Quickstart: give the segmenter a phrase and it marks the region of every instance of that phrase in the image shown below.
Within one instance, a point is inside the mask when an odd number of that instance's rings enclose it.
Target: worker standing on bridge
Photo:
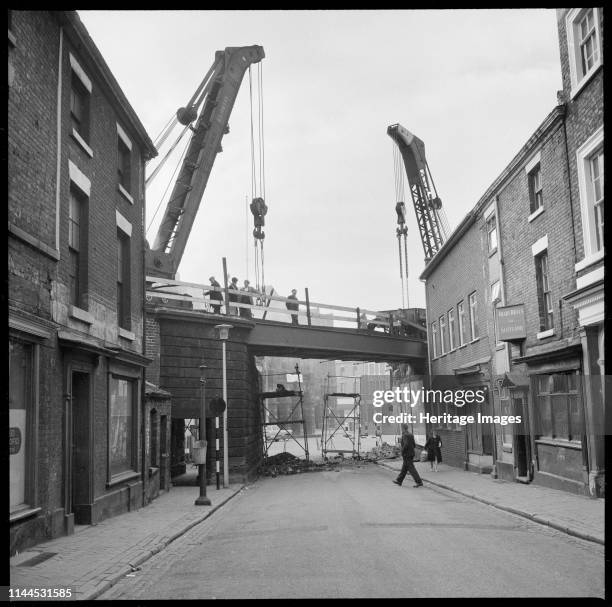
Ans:
[[[286,308],[289,310],[298,312],[299,308],[299,304],[297,302],[296,289],[292,289],[291,293],[287,299],[296,300],[296,303],[288,301],[286,303]],[[298,314],[291,314],[292,324],[298,325]]]
[[[239,307],[230,305],[233,302],[238,303],[240,298],[241,297],[239,293],[240,289],[238,283],[238,277],[231,277],[231,283],[228,288],[229,292],[228,295],[228,299],[230,303],[229,310],[230,315],[238,316],[239,312]]]
[[[208,296],[211,301],[223,301],[223,297],[221,291],[211,290],[204,292],[204,296]],[[211,307],[214,314],[220,314],[220,304],[215,304],[217,305],[211,303]],[[212,275],[209,279],[211,286],[214,287],[220,288],[220,285],[215,279]]]
[[[255,291],[250,285],[250,280],[245,279],[243,283],[243,287],[242,291],[243,293],[240,298],[240,303],[248,304],[253,306],[253,300],[250,294]],[[250,308],[242,308],[242,306],[239,310],[241,317],[250,319],[253,318],[252,311]]]

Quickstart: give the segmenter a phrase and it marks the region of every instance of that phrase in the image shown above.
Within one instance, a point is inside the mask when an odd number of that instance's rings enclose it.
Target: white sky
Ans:
[[[263,58],[266,214],[265,280],[284,296],[295,287],[301,300],[307,286],[312,301],[374,309],[401,308],[402,298],[397,249],[393,149],[386,126],[399,122],[425,142],[428,163],[452,229],[458,224],[556,104],[556,91],[562,87],[555,10],[514,9],[510,10],[260,11],[78,11],[82,20],[153,140],[179,106],[184,106],[212,64],[215,51],[230,46],[263,45],[267,57]],[[212,273],[222,282],[222,256],[227,258],[229,274],[254,281],[252,217],[245,207],[251,201],[249,88],[246,74],[229,122],[231,130],[224,138],[179,269],[182,281],[205,283]],[[424,258],[411,200],[406,198],[409,235],[409,305],[425,307],[424,286],[418,279]],[[171,176],[161,173],[147,193],[147,225]],[[152,245],[156,235],[157,220],[146,236]]]

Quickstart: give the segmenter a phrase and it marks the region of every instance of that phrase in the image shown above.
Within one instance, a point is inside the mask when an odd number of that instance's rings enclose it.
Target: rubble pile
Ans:
[[[287,452],[283,452],[267,458],[260,467],[259,473],[264,476],[268,476],[275,477],[281,475],[286,475],[323,470],[330,470],[330,462],[319,462],[307,461]]]
[[[364,457],[368,460],[373,461],[384,459],[395,459],[401,457],[401,450],[399,445],[390,445],[385,442],[379,447],[375,447],[370,451],[366,453]]]

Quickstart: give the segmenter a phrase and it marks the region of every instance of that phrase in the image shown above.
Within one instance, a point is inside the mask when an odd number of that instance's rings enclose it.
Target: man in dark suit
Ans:
[[[286,303],[286,308],[291,311],[299,311],[299,305],[297,302],[297,290],[293,289],[288,297],[288,299],[292,300],[296,300],[296,303],[288,301]],[[298,325],[298,314],[291,314],[292,324]]]
[[[208,295],[211,302],[211,307],[214,314],[220,314],[221,305],[213,304],[212,301],[223,301],[223,297],[220,291],[211,290],[204,293]],[[220,288],[220,285],[215,279],[212,275],[209,279],[211,286],[214,287]]]
[[[405,477],[408,472],[410,473],[415,482],[414,488],[423,486],[423,482],[416,469],[413,462],[414,457],[415,445],[414,437],[409,430],[408,424],[402,424],[401,452],[403,459],[403,466],[397,478],[392,481],[399,486],[401,486]]]

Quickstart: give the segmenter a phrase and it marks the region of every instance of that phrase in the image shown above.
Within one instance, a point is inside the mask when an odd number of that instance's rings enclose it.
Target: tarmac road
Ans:
[[[426,486],[415,490],[409,475],[401,488],[390,483],[395,474],[374,464],[350,462],[340,470],[259,479],[206,520],[200,523],[98,598],[103,599],[185,599],[351,597],[604,597],[604,547],[580,540],[456,494]]]

